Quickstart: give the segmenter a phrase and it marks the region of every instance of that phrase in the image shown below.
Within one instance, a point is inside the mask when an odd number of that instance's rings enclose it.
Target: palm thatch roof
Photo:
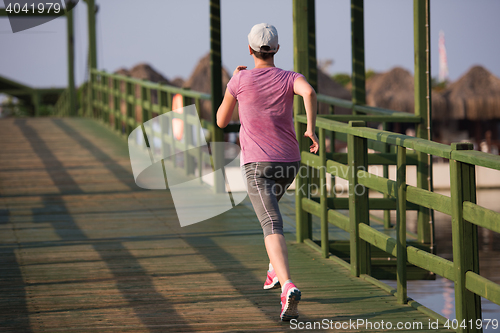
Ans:
[[[367,85],[367,94],[366,99],[367,105],[374,106],[396,111],[414,113],[414,78],[410,72],[400,67],[395,67],[389,71],[372,77]],[[432,92],[432,107],[433,113],[440,114],[446,107],[446,102],[440,94]]]
[[[368,105],[380,107],[392,110],[407,112],[414,112],[414,79],[410,72],[400,67],[396,67],[391,70],[376,77],[370,82],[371,87],[367,92],[366,100]]]
[[[183,85],[184,88],[188,88],[191,90],[211,94],[211,78],[210,57],[210,53],[208,53],[200,59],[198,63],[190,77]],[[201,103],[202,110],[200,112],[202,118],[210,121],[212,112],[211,107],[211,101],[206,100]],[[222,70],[222,80],[223,92],[225,92],[225,88],[230,79],[230,75],[224,67]],[[233,114],[232,120],[237,121],[238,119],[238,112],[236,108]]]
[[[129,72],[131,77],[143,80],[160,83],[170,84],[169,80],[168,80],[161,74],[157,71],[150,65],[146,63],[141,63],[131,68]]]
[[[334,80],[328,75],[318,68],[318,93],[333,97],[341,98],[342,99],[351,100],[351,93],[340,84]],[[329,114],[329,105],[320,102],[318,112],[320,114]],[[338,107],[335,107],[334,114],[352,114],[352,110]]]
[[[458,80],[450,85],[442,94],[447,99],[448,107],[446,114],[443,114],[443,119],[456,119],[479,120],[486,120],[500,118],[500,79],[481,66],[474,66]]]
[[[170,81],[171,85],[178,87],[182,87],[184,85],[185,81],[182,77],[177,77]]]
[[[125,76],[130,76],[130,71],[123,67],[119,69],[114,72],[114,74]]]

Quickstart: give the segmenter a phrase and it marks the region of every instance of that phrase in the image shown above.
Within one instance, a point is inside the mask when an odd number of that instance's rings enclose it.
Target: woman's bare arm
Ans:
[[[225,94],[223,101],[220,106],[217,112],[217,125],[221,128],[225,128],[231,120],[232,116],[237,100],[229,92],[227,88]],[[247,66],[238,66],[233,73],[233,77],[242,70],[246,70]]]
[[[221,128],[223,128],[227,126],[231,119],[237,100],[230,93],[227,88],[226,91],[223,101],[220,106],[217,112],[217,125]]]
[[[309,137],[313,142],[310,148],[310,152],[317,153],[319,146],[318,139],[315,133],[316,120],[317,108],[317,100],[316,93],[309,83],[302,77],[300,77],[294,81],[294,93],[303,97],[306,112],[307,120],[307,129],[303,136]]]

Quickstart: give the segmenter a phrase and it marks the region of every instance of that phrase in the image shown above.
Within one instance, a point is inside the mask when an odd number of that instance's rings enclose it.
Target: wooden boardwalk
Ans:
[[[93,120],[83,119],[1,119],[0,125],[0,332],[185,332],[204,331],[225,332],[244,331],[275,332],[292,330],[290,324],[279,322],[279,291],[263,291],[267,262],[260,226],[253,212],[245,205],[241,205],[211,220],[183,228],[179,226],[169,191],[144,191],[135,185],[131,172],[126,142]],[[295,244],[294,235],[287,233],[293,280],[303,292],[299,321],[305,325],[309,322],[333,321],[331,325],[364,319],[374,323],[423,322],[423,330],[416,327],[414,331],[437,331],[428,329],[429,318],[411,307],[398,305],[395,297],[361,279],[351,277],[346,269],[331,260],[322,259],[318,253],[303,244]],[[376,328],[371,329],[347,327],[339,331],[388,331]]]

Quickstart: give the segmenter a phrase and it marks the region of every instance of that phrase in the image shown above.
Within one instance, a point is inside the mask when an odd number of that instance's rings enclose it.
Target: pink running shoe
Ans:
[[[267,273],[267,277],[263,287],[263,289],[269,290],[270,289],[275,289],[280,287],[280,282],[279,282],[275,272],[274,270],[270,271],[268,269]]]
[[[287,283],[284,290],[281,295],[281,302],[282,308],[280,317],[282,321],[290,321],[291,319],[295,319],[299,316],[297,307],[299,302],[301,298],[301,293],[299,289],[292,283]]]

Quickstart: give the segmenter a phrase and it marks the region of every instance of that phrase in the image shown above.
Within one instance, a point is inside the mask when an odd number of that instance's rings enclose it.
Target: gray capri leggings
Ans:
[[[298,171],[300,165],[300,161],[295,162],[256,162],[248,163],[242,166],[242,171],[246,179],[248,194],[263,230],[264,238],[270,234],[283,234],[283,220],[279,209],[278,202],[284,194],[294,179]]]

